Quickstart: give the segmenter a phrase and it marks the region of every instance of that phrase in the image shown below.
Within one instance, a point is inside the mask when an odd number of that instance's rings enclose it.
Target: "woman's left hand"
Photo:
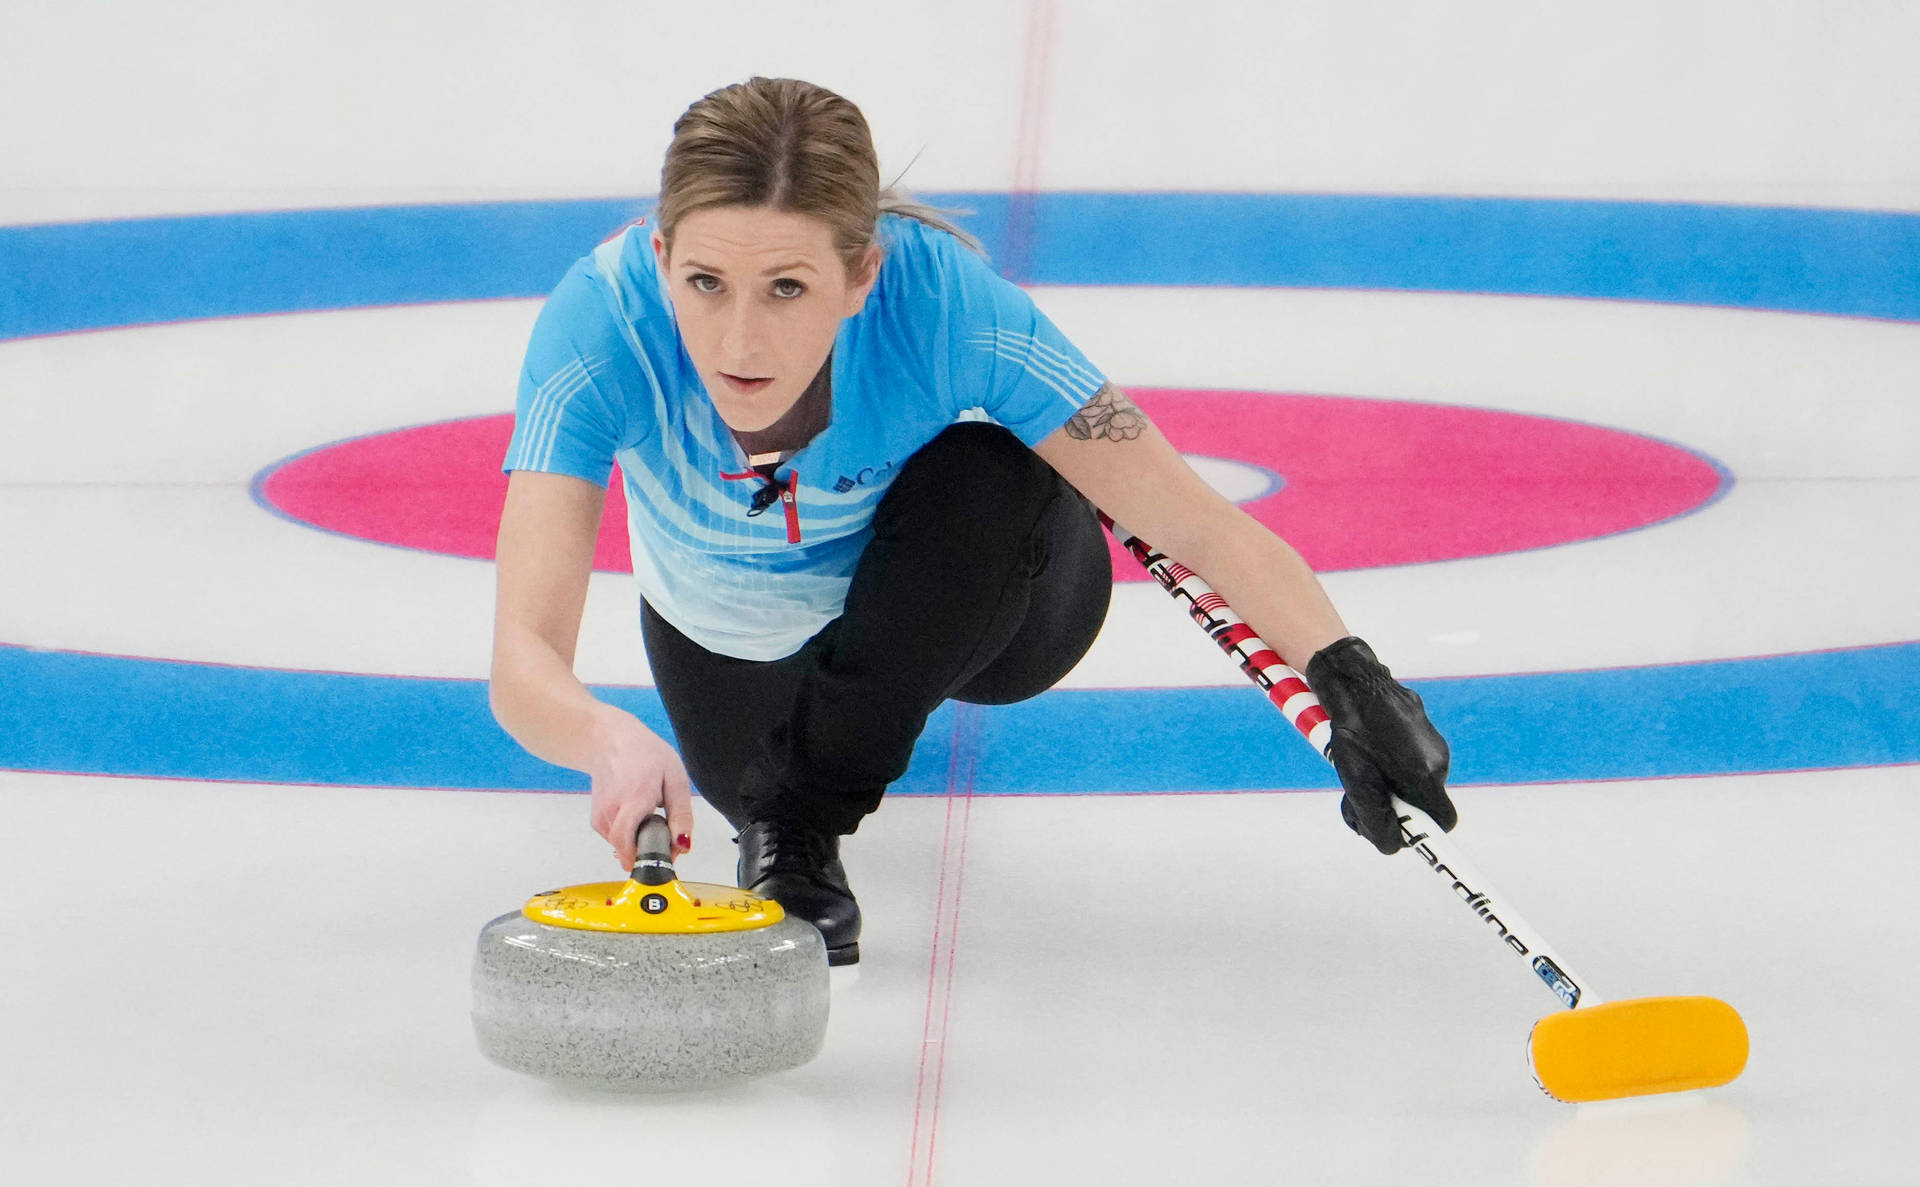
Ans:
[[[1393,679],[1365,642],[1351,635],[1323,648],[1312,657],[1305,670],[1307,681],[1331,719],[1335,735],[1329,753],[1346,792],[1340,807],[1348,826],[1371,842],[1383,854],[1393,854],[1405,845],[1399,818],[1392,805],[1393,795],[1428,814],[1443,831],[1451,831],[1458,815],[1444,788],[1451,758],[1447,744],[1428,719],[1420,696]]]

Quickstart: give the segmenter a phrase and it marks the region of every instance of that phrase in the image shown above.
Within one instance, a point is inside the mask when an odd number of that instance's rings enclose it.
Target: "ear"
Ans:
[[[876,244],[871,244],[862,255],[859,265],[853,274],[857,279],[848,290],[842,317],[849,317],[861,312],[867,297],[877,281],[883,257],[882,249]]]
[[[650,236],[650,241],[653,248],[660,273],[665,274],[668,270],[668,250],[664,240],[657,228]]]

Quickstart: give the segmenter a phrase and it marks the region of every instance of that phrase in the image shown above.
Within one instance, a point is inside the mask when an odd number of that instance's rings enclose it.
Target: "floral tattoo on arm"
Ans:
[[[1141,435],[1147,424],[1146,418],[1128,398],[1108,382],[1064,425],[1068,435],[1079,440],[1102,438],[1117,441],[1133,440]]]

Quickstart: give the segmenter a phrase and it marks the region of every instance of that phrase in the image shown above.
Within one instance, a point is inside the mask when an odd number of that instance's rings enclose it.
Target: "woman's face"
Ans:
[[[670,256],[658,231],[651,238],[662,275],[666,276],[682,340],[722,418],[734,431],[751,432],[769,427],[796,403],[827,358],[842,320],[860,311],[878,273],[879,248],[870,247],[856,276],[850,278],[833,246],[830,225],[814,216],[759,207],[728,206],[702,208],[680,219]]]

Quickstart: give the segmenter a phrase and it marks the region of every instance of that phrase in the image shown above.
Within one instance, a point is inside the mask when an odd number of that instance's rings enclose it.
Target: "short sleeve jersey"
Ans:
[[[766,485],[722,421],[682,342],[644,222],[631,226],[577,262],[555,288],[536,321],[520,381],[515,426],[502,469],[562,473],[605,486],[617,461],[623,475],[634,572],[641,595],[666,621],[708,650],[742,659],[771,660],[790,654],[840,613],[878,503],[907,458],[958,419],[990,419],[1032,446],[1063,425],[1106,381],[1020,289],[944,230],[888,213],[877,227],[884,263],[862,311],[842,321],[831,352],[831,423],[774,473],[793,498],[756,511],[754,495]]]

